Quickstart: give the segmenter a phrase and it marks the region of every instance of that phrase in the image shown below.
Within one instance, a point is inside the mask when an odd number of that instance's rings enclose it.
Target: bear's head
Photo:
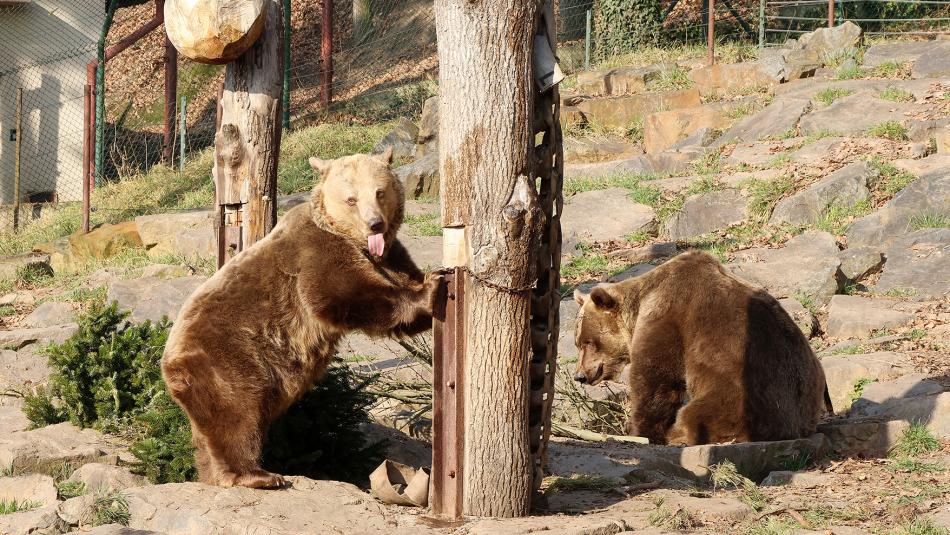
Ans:
[[[601,284],[594,288],[589,295],[585,295],[578,290],[574,291],[574,298],[580,306],[575,331],[575,343],[579,352],[579,359],[574,379],[581,383],[593,385],[605,380],[616,380],[629,360],[628,347],[628,340],[621,323],[621,309],[624,297],[609,284]]]
[[[333,231],[366,245],[367,251],[373,256],[382,257],[395,239],[398,230],[403,221],[404,209],[404,191],[401,183],[391,171],[392,149],[390,146],[382,155],[356,154],[333,160],[310,158],[309,162],[313,169],[322,175],[322,180],[314,189],[312,200],[315,214],[328,224]]]

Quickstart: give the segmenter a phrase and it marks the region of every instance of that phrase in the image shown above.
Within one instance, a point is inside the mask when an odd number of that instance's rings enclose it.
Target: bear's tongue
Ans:
[[[385,246],[384,234],[379,233],[368,236],[368,250],[373,256],[380,257],[383,255]]]

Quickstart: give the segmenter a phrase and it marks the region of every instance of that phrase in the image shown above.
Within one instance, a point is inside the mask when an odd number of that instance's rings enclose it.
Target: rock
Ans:
[[[904,355],[892,352],[884,351],[857,355],[838,355],[826,356],[821,359],[821,363],[824,370],[829,393],[835,412],[840,413],[848,409],[851,405],[855,391],[856,384],[861,380],[884,381],[893,380],[913,371],[913,363]]]
[[[592,162],[632,157],[643,153],[638,147],[622,141],[607,139],[573,138],[564,138],[564,157],[567,162]]]
[[[847,235],[848,247],[868,246],[875,247],[883,251],[891,242],[911,231],[910,222],[916,216],[927,214],[950,214],[950,167],[945,167],[924,175],[909,184],[882,207],[872,213],[853,222],[849,228]]]
[[[717,144],[723,144],[736,141],[747,142],[754,142],[767,137],[778,137],[795,128],[802,116],[811,109],[811,101],[807,99],[789,98],[781,98],[776,100],[762,111],[744,118],[737,123],[724,133]]]
[[[190,276],[196,274],[198,271],[190,266],[167,264],[152,264],[133,271],[133,278],[144,278],[153,277],[167,280]]]
[[[849,413],[849,417],[866,418],[873,418],[881,420],[901,420],[911,423],[919,423],[926,426],[938,438],[950,438],[950,392],[945,392],[941,384],[918,374],[910,374],[894,381],[869,384],[864,388],[862,396],[853,403]]]
[[[612,98],[602,98],[583,101],[576,107],[582,112],[586,119],[606,128],[613,129],[628,128],[631,124],[645,115],[663,109],[670,110],[697,106],[701,104],[699,92],[695,89],[682,90],[634,95]]]
[[[417,199],[422,198],[438,199],[440,190],[439,158],[438,151],[428,153],[411,163],[397,168],[393,171],[396,176],[404,185],[407,198]]]
[[[402,235],[399,239],[401,243],[405,246],[417,266],[421,268],[437,269],[442,267],[443,263],[443,257],[442,236],[418,236]]]
[[[846,22],[838,26],[830,28],[819,28],[814,31],[800,35],[798,41],[807,50],[823,60],[838,58],[854,52],[861,40],[862,30],[858,25],[850,21]]]
[[[744,221],[747,216],[747,201],[737,190],[723,190],[699,194],[687,198],[681,210],[674,214],[666,223],[667,236],[675,240],[691,238]]]
[[[929,50],[919,56],[914,63],[911,73],[912,78],[918,79],[925,78],[941,78],[950,76],[950,42],[943,41],[932,45]]]
[[[735,499],[715,496],[709,497],[686,496],[669,493],[658,493],[664,498],[663,505],[672,511],[678,508],[687,511],[694,518],[703,524],[720,521],[735,523],[739,522],[751,515],[754,511],[750,506]]]
[[[278,196],[278,211],[285,211],[298,205],[310,201],[311,195],[311,191],[307,191],[298,193]]]
[[[156,322],[167,316],[169,320],[174,321],[183,303],[207,278],[202,276],[190,276],[167,280],[156,277],[150,277],[127,280],[116,280],[109,286],[107,294],[107,301],[117,301],[120,308],[131,312],[130,319],[136,322],[148,320]]]
[[[776,84],[776,80],[763,69],[761,64],[754,62],[744,62],[731,64],[718,63],[713,65],[693,69],[689,74],[700,94],[705,96],[729,93],[735,92],[750,88],[769,87]]]
[[[44,506],[56,503],[58,494],[52,476],[38,474],[31,474],[13,477],[0,477],[0,502],[10,502],[15,500],[19,502],[32,502]]]
[[[596,178],[626,173],[633,174],[645,174],[654,173],[677,172],[684,170],[696,156],[694,152],[684,153],[673,153],[667,151],[660,154],[643,155],[630,158],[598,163],[572,164],[565,166],[565,177],[570,178],[580,177],[589,178]]]
[[[779,299],[779,303],[782,307],[785,310],[807,338],[811,338],[818,327],[818,323],[812,312],[807,309],[800,303],[795,298],[786,298]]]
[[[429,98],[424,102],[421,115],[416,142],[415,156],[418,160],[429,154],[438,154],[439,114],[439,96],[434,96]]]
[[[731,121],[718,109],[712,106],[699,106],[697,107],[651,113],[645,116],[643,125],[644,141],[644,147],[647,153],[659,153],[687,137],[691,134],[703,128],[722,129],[728,126]]]
[[[622,239],[626,235],[638,232],[650,232],[655,229],[655,213],[651,207],[633,202],[629,197],[630,191],[620,188],[582,192],[567,198],[564,203],[564,211],[561,217],[561,225],[563,232],[563,251],[569,254],[580,242],[599,242]]]
[[[655,268],[657,266],[650,264],[638,264],[627,269],[618,274],[611,276],[608,280],[608,282],[619,282],[645,274]]]
[[[877,247],[865,246],[849,248],[844,250],[839,253],[839,258],[841,262],[840,268],[843,275],[849,280],[856,281],[860,281],[868,275],[877,272],[883,264],[884,260],[883,255]]]
[[[735,147],[726,159],[726,163],[738,165],[743,165],[755,167],[763,167],[768,165],[783,153],[784,146],[780,145],[774,145],[759,143],[753,144],[740,144]]]
[[[29,427],[30,422],[19,408],[5,405],[0,405],[0,436],[9,436],[10,434],[25,430]]]
[[[892,421],[888,422],[870,421],[839,420],[825,423],[819,425],[818,431],[826,436],[832,452],[842,456],[861,456],[869,458],[885,456],[901,437],[910,424],[903,421]]]
[[[694,152],[698,154],[702,153],[704,148],[712,146],[717,140],[721,134],[719,130],[707,127],[702,127],[672,145],[667,152],[671,151],[682,152]]]
[[[45,384],[51,372],[46,354],[37,354],[34,346],[28,346],[17,351],[0,349],[0,390],[7,388],[12,388],[16,390],[21,390],[25,387],[29,390],[38,385]]]
[[[397,520],[386,508],[353,485],[330,481],[315,481],[300,477],[289,477],[290,487],[277,492],[244,488],[222,488],[193,483],[169,484],[135,488],[126,491],[130,515],[129,528],[148,529],[174,535],[224,533],[239,525],[244,533],[380,533],[393,531]],[[413,533],[426,533],[427,529],[418,525]]]
[[[863,133],[873,126],[888,121],[895,121],[903,124],[907,122],[906,112],[910,112],[913,104],[904,102],[894,102],[873,98],[868,98],[868,94],[859,93],[839,98],[830,105],[812,112],[802,117],[800,123],[800,130],[802,134],[812,134],[820,132],[830,132],[843,135]]]
[[[570,442],[566,443],[553,438],[549,448],[549,470],[551,475],[567,477],[573,474],[593,474],[612,479],[639,483],[651,481],[658,481],[668,488],[686,488],[697,483],[694,474],[680,466],[676,457],[682,448],[658,448],[654,446],[631,444],[613,445]]]
[[[430,445],[420,440],[414,439],[395,429],[374,423],[366,422],[360,427],[366,439],[366,443],[370,444],[381,441],[386,441],[385,458],[416,468],[429,467],[432,463],[432,449]]]
[[[831,475],[819,473],[787,471],[782,471],[773,471],[759,484],[762,486],[786,486],[802,488],[812,488],[826,486],[832,481]]]
[[[929,41],[898,41],[871,45],[864,53],[862,65],[867,68],[874,68],[889,62],[898,63],[913,62],[917,60],[920,56],[929,51],[934,47],[934,43]]]
[[[138,231],[136,221],[127,221],[113,225],[103,225],[86,234],[76,233],[69,236],[70,251],[73,258],[80,261],[109,258],[128,248],[141,247],[143,243]]]
[[[914,145],[929,143],[932,139],[936,139],[939,133],[950,125],[950,117],[942,117],[937,119],[911,119],[907,121],[907,138],[911,141],[917,142]],[[922,151],[924,156],[927,150],[925,145]]]
[[[215,237],[214,216],[212,210],[191,210],[182,212],[140,216],[134,220],[142,243],[148,250],[149,256],[154,257],[165,255],[179,255],[189,259],[198,258],[216,258],[218,245]]]
[[[801,166],[814,167],[821,166],[827,162],[829,155],[833,153],[843,146],[848,138],[838,137],[827,137],[808,144],[798,150],[791,153],[790,157],[792,162]]]
[[[578,357],[578,352],[574,340],[574,334],[579,306],[573,298],[569,297],[560,302],[559,307],[560,330],[558,336],[558,352],[559,358],[570,357]]]
[[[831,298],[828,309],[828,321],[825,334],[835,338],[845,338],[864,337],[875,331],[900,327],[909,323],[915,318],[912,314],[892,309],[893,302],[885,300],[846,295],[836,295]]]
[[[838,250],[834,237],[827,233],[818,231],[809,231],[788,241],[783,249],[750,249],[736,254],[737,262],[729,266],[733,274],[753,284],[762,286],[778,298],[802,294],[821,303],[827,302],[840,288]]]
[[[947,296],[950,291],[950,228],[934,228],[915,231],[893,242],[885,251],[886,262],[881,276],[874,288],[878,292],[900,291],[909,292],[917,298],[930,299],[939,299]]]
[[[492,519],[488,518],[474,519],[470,522],[465,524],[464,531],[466,535],[526,535],[540,532],[553,534],[576,535],[613,535],[627,532],[628,524],[621,518],[612,518],[608,512],[606,517],[602,515],[594,516],[586,515],[574,517],[563,515],[537,516],[526,518]]]
[[[410,120],[404,117],[400,117],[391,131],[386,134],[374,147],[372,152],[375,154],[382,154],[389,147],[393,147],[393,160],[403,160],[413,157],[416,149],[416,144],[419,134],[419,128]]]
[[[0,515],[0,532],[4,535],[56,535],[65,532],[68,527],[57,514],[58,505],[52,504],[41,508],[4,515]]]
[[[794,51],[786,54],[784,68],[784,77],[786,81],[789,81],[812,77],[816,75],[819,68],[822,64],[821,60],[813,53],[806,51]]]
[[[57,511],[58,516],[67,524],[74,526],[87,526],[92,523],[94,516],[94,510],[96,499],[96,495],[91,492],[87,492],[86,494],[68,499],[59,504]]]
[[[638,247],[631,249],[622,249],[611,253],[607,256],[614,259],[619,259],[631,264],[639,264],[664,259],[671,258],[679,253],[675,242],[656,242],[642,247]]]
[[[939,154],[946,154],[950,153],[950,126],[945,126],[937,131],[935,135],[936,149]]]
[[[582,71],[577,74],[576,91],[582,95],[593,96],[605,96],[610,95],[610,91],[608,83],[609,76],[613,70],[611,69],[592,70]]]
[[[74,482],[83,483],[89,491],[95,492],[100,490],[107,491],[119,491],[148,484],[143,476],[132,474],[127,468],[99,463],[88,463],[75,470],[68,480]]]
[[[675,65],[662,64],[645,67],[637,67],[629,66],[610,69],[601,69],[578,72],[576,90],[580,94],[588,96],[619,96],[630,95],[643,92],[647,89],[647,82],[660,75],[665,71],[671,70]]]
[[[39,306],[22,321],[22,325],[29,328],[40,328],[49,327],[66,324],[72,322],[75,316],[75,311],[72,304],[66,302],[48,301]]]
[[[70,532],[70,534],[95,535],[167,535],[156,531],[135,529],[117,524],[109,524],[105,525],[99,526],[88,531],[80,531]]]
[[[709,468],[724,461],[732,461],[740,473],[754,481],[760,481],[770,472],[781,469],[790,461],[806,458],[811,459],[820,459],[828,447],[824,435],[816,434],[811,437],[793,440],[762,442],[752,442],[729,444],[713,444],[685,447],[678,453],[679,464],[699,478],[707,478],[711,475]]]
[[[566,133],[576,129],[583,127],[587,122],[586,118],[580,110],[575,106],[565,106],[561,108],[560,115],[560,120],[562,128]]]
[[[59,468],[67,462],[77,467],[90,462],[100,462],[114,455],[115,449],[107,444],[100,433],[91,429],[80,429],[68,423],[60,423],[41,428],[4,435],[0,435],[0,467],[15,466],[18,470],[41,473],[48,473]]]
[[[855,162],[836,171],[808,188],[778,202],[769,221],[770,225],[780,225],[786,223],[793,225],[815,224],[831,207],[850,207],[860,201],[867,199],[870,193],[867,187],[869,180],[877,174],[866,162]]]
[[[50,259],[49,254],[39,253],[24,253],[0,258],[0,280],[12,281],[16,279],[19,270],[26,268],[33,268],[41,270],[48,273],[52,273],[52,269],[49,264]]]
[[[20,329],[0,331],[0,349],[4,348],[18,350],[30,344],[36,343],[40,344],[53,343],[62,343],[76,332],[77,328],[76,324],[65,324],[51,327]]]

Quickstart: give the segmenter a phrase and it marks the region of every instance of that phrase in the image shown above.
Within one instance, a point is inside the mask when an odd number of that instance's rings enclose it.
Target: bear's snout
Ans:
[[[385,231],[385,223],[382,218],[377,216],[373,218],[368,221],[368,226],[371,232],[376,233],[381,233]]]
[[[574,376],[574,380],[582,384],[584,384],[587,382],[587,378],[586,374],[582,371],[578,371]]]

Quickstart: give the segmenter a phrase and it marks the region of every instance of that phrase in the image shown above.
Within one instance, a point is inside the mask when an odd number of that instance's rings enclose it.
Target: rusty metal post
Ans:
[[[828,0],[828,27],[830,28],[834,27],[834,16],[835,4],[834,0]]]
[[[91,125],[90,125],[92,101],[92,86],[87,83],[84,87],[84,113],[82,179],[82,229],[84,233],[88,233],[90,229],[90,193],[91,186],[90,182],[91,172],[90,166],[91,148]]]
[[[178,71],[177,66],[178,52],[166,34],[165,39],[164,74],[165,76],[164,101],[163,158],[164,163],[171,165],[173,161],[175,140],[174,136],[177,94],[177,87]]]
[[[86,176],[87,180],[93,180],[95,173],[94,147],[95,115],[93,108],[95,104],[96,73],[98,62],[94,60],[87,65],[87,83],[90,99],[86,107],[86,127],[89,138],[89,145],[86,165],[87,167],[87,172]],[[90,191],[94,188],[94,183],[89,185]]]
[[[711,66],[715,64],[715,0],[709,0],[708,5],[708,24],[707,37],[708,59],[709,65]]]
[[[14,192],[13,215],[13,228],[15,232],[19,225],[21,173],[21,156],[23,133],[22,123],[23,105],[23,89],[18,87],[16,99],[16,115],[15,119],[16,139],[14,161]]]
[[[463,498],[464,424],[464,360],[465,338],[464,316],[465,274],[461,268],[457,267],[444,273],[440,297],[437,301],[433,325],[434,346],[433,365],[433,411],[432,434],[433,441],[431,506],[433,514],[443,519],[459,519],[462,515]]]
[[[322,0],[322,7],[321,50],[321,62],[323,70],[322,89],[322,103],[324,107],[328,109],[332,100],[333,61],[332,56],[333,20],[333,0]]]

